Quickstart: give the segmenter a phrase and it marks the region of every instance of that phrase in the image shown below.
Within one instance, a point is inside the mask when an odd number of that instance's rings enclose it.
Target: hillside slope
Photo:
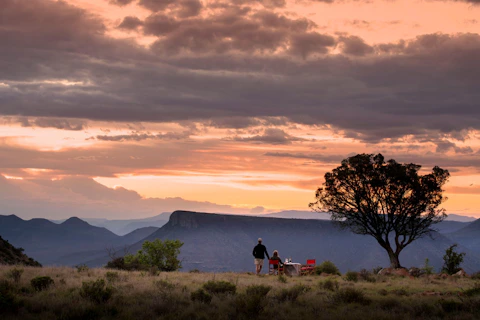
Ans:
[[[167,224],[145,239],[130,247],[130,253],[139,250],[144,240],[163,239],[178,239],[184,242],[180,257],[183,262],[184,270],[197,269],[208,271],[253,271],[252,249],[258,237],[262,237],[269,251],[278,250],[282,258],[291,257],[293,261],[304,263],[308,259],[314,258],[319,263],[325,260],[331,260],[343,271],[389,265],[387,255],[374,239],[368,236],[356,235],[348,231],[336,229],[330,221],[318,220],[285,219],[213,214],[178,211],[173,213]],[[403,251],[399,259],[404,266],[422,266],[426,257],[438,270],[441,266],[443,254],[452,241],[437,232],[434,239],[426,238],[417,241]],[[469,252],[465,260],[464,267],[468,272],[476,271],[480,265],[480,257]],[[93,265],[105,264],[106,260],[97,260],[88,262]]]
[[[461,229],[446,235],[450,238],[455,242],[475,252],[480,253],[480,219],[475,221],[468,224],[468,225]]]
[[[22,249],[16,248],[7,241],[0,236],[0,265],[20,265],[40,267],[41,264],[24,254]]]

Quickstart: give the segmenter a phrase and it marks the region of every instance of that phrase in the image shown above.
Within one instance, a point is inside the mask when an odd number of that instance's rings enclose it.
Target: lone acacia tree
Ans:
[[[383,155],[360,154],[343,160],[340,166],[325,174],[325,183],[316,192],[316,201],[309,206],[316,211],[329,212],[331,219],[341,227],[349,229],[356,234],[369,235],[375,238],[380,245],[387,251],[392,268],[400,268],[399,255],[404,248],[415,240],[427,235],[432,231],[431,226],[444,220],[446,216],[444,209],[438,209],[439,205],[446,199],[442,196],[442,187],[447,181],[449,177],[449,172],[435,166],[430,174],[419,175],[420,165],[412,164],[400,164],[394,160],[384,161]]]

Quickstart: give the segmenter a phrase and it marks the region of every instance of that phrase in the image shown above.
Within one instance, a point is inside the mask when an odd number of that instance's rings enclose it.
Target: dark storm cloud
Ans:
[[[367,44],[366,44],[364,40],[357,36],[347,36],[345,37],[343,36],[339,38],[339,42],[341,43],[342,51],[344,54],[356,56],[364,56],[370,54],[374,52],[374,48]]]
[[[157,134],[139,133],[134,133],[127,135],[98,135],[95,137],[97,140],[108,141],[117,141],[115,142],[124,141],[132,141],[155,140],[182,140],[190,137],[190,132],[177,133],[171,132],[160,134],[162,133]]]
[[[334,46],[335,42],[333,37],[321,34],[310,30],[316,25],[311,21],[304,18],[292,19],[280,14],[263,10],[253,12],[239,8],[233,9],[229,7],[215,15],[202,18],[188,19],[179,19],[163,13],[154,14],[146,19],[144,29],[145,34],[158,36],[159,38],[153,46],[154,51],[160,54],[197,53],[227,53],[232,51],[237,52],[256,53],[272,53],[290,47],[290,51],[305,58],[312,53],[327,53],[329,48]]]
[[[473,153],[468,155],[463,155],[460,157],[453,157],[436,153],[428,153],[423,155],[419,154],[391,154],[383,153],[385,159],[394,159],[400,163],[413,163],[421,165],[423,168],[428,169],[438,166],[444,169],[447,169],[454,172],[456,168],[466,168],[471,167],[475,168],[480,166],[480,159],[478,155]],[[297,159],[302,159],[314,161],[321,163],[325,163],[340,165],[342,160],[355,155],[355,154],[336,155],[320,154],[287,153],[272,152],[267,152],[263,156]]]
[[[124,6],[129,4],[135,1],[136,0],[110,0],[109,3],[120,6]]]
[[[144,25],[143,24],[143,20],[142,22],[138,17],[132,16],[126,16],[118,27],[119,29],[134,30],[140,26]]]
[[[359,38],[343,35],[342,49],[349,48],[345,54],[331,55],[328,50],[342,39],[316,33],[314,24],[308,20],[290,18],[275,12],[228,6],[208,18],[192,17],[184,19],[156,13],[145,20],[145,31],[160,37],[150,51],[128,40],[112,39],[105,35],[105,27],[99,19],[66,3],[41,0],[23,1],[4,0],[0,22],[0,42],[5,45],[0,48],[0,114],[14,116],[65,118],[131,122],[140,121],[162,122],[199,121],[219,127],[242,128],[257,125],[260,119],[272,118],[285,119],[289,122],[313,125],[327,125],[347,136],[369,142],[378,142],[385,138],[396,139],[408,134],[455,134],[471,129],[480,129],[480,91],[480,38],[478,34],[433,34],[420,36],[415,39],[373,46],[374,52]]]
[[[236,136],[232,138],[227,138],[227,140],[239,141],[244,142],[253,142],[270,144],[277,145],[285,145],[290,144],[297,141],[307,141],[307,139],[296,137],[291,135],[287,133],[283,130],[275,128],[267,128],[262,135],[258,135],[247,137],[242,137]]]
[[[29,127],[52,128],[60,129],[64,130],[79,131],[86,129],[87,125],[86,121],[79,120],[75,119],[48,118],[38,118],[30,119],[26,117],[19,117],[14,121],[20,123],[24,127]]]

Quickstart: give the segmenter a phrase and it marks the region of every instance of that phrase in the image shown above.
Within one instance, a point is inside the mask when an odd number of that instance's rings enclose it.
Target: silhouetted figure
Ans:
[[[260,237],[258,240],[258,244],[254,247],[253,251],[254,261],[256,268],[256,272],[257,276],[261,272],[263,265],[264,260],[266,255],[268,259],[270,258],[266,248],[262,243],[262,239]]]

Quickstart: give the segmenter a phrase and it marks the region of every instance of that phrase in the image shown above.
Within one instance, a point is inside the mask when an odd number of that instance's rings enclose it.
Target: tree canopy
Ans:
[[[317,211],[328,212],[333,220],[341,227],[350,229],[354,233],[373,236],[388,253],[392,268],[400,268],[399,254],[408,245],[414,241],[432,232],[431,226],[442,221],[446,218],[445,209],[439,209],[440,204],[445,200],[442,188],[449,178],[449,172],[436,166],[427,174],[418,174],[421,166],[416,164],[401,164],[392,159],[385,162],[384,157],[380,154],[359,154],[343,160],[340,166],[325,174],[325,183],[316,192],[316,202],[310,203],[310,207]]]

